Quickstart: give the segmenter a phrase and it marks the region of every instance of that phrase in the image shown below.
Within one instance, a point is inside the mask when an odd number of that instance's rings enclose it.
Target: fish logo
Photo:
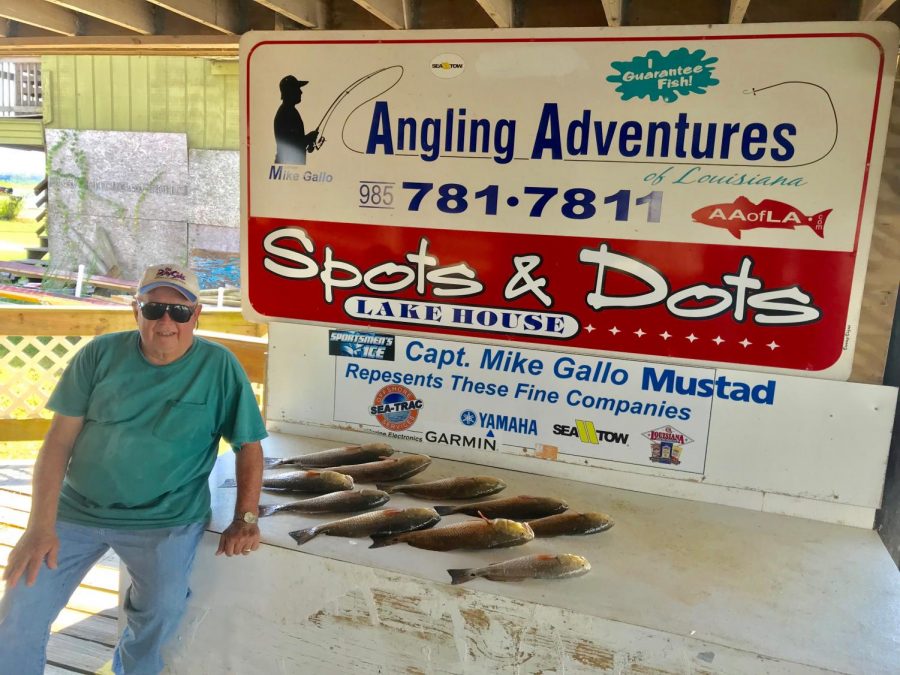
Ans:
[[[692,217],[694,221],[702,224],[725,229],[740,240],[742,231],[757,228],[780,229],[791,229],[801,226],[808,226],[819,238],[824,238],[825,221],[833,209],[828,209],[809,216],[792,206],[776,200],[766,199],[756,204],[742,195],[730,204],[722,203],[704,207],[693,212]]]

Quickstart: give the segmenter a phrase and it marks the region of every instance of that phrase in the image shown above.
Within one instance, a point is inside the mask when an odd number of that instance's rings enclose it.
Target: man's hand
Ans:
[[[54,529],[27,529],[9,555],[8,563],[3,575],[8,588],[14,588],[24,573],[26,586],[32,586],[35,582],[41,567],[45,560],[49,569],[56,569],[59,546],[59,541]]]
[[[246,555],[258,549],[260,542],[260,533],[257,524],[249,524],[239,520],[234,520],[222,534],[216,555],[224,554],[229,557],[239,554]]]

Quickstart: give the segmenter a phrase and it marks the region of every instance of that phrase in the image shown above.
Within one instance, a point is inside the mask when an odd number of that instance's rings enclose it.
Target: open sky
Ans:
[[[20,150],[0,147],[0,174],[6,175],[11,174],[27,176],[38,176],[43,177],[45,174],[45,155],[43,151]]]

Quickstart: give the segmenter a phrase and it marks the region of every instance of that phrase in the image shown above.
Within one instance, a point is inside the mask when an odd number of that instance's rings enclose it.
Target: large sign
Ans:
[[[634,354],[657,360],[847,376],[851,365],[893,79],[898,30],[891,24],[837,24],[454,32],[252,33],[242,38],[243,231],[245,310],[254,317],[425,334],[623,355]]]

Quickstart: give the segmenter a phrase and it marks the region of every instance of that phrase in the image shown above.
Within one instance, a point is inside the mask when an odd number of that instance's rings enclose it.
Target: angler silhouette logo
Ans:
[[[280,80],[279,85],[282,102],[274,118],[274,132],[276,148],[275,164],[306,165],[306,155],[316,150],[316,141],[318,137],[318,129],[306,134],[304,123],[301,115],[297,108],[302,98],[302,88],[310,82],[301,80],[292,75],[287,75]]]
[[[335,112],[341,107],[341,114],[336,118],[340,126],[340,139],[346,149],[359,154],[365,154],[365,149],[356,147],[345,136],[347,124],[351,116],[376,98],[385,94],[398,84],[403,75],[403,66],[391,65],[370,72],[351,82],[338,93],[327,108],[315,128],[308,133],[300,110],[304,87],[310,85],[310,81],[298,79],[295,75],[285,75],[279,82],[281,103],[275,115],[273,127],[276,149],[274,165],[305,165],[309,154],[321,150],[325,142],[325,131]],[[299,174],[274,168],[270,169],[270,179],[299,180]],[[321,93],[317,87],[317,96]]]

